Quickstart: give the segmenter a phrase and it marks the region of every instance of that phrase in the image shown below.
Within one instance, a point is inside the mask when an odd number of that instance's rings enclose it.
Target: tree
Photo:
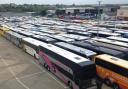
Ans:
[[[41,11],[40,14],[41,16],[45,16],[47,14],[47,10],[45,9]]]

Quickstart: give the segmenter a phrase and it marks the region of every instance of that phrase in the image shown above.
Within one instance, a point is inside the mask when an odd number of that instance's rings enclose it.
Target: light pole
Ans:
[[[100,18],[100,14],[101,2],[103,1],[98,1],[98,21]]]
[[[98,18],[97,16],[98,26],[100,23],[101,17],[100,13],[101,3],[103,1],[98,1]],[[99,29],[97,29],[97,37],[99,37]]]

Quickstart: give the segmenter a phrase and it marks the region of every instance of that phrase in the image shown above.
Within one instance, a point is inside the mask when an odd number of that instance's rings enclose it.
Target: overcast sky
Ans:
[[[67,5],[75,3],[73,4],[80,4],[78,5],[83,4],[97,4],[97,1],[99,0],[0,0],[0,4],[10,3],[23,4],[69,4]],[[128,0],[102,0],[103,2],[101,3],[106,4],[128,4]]]

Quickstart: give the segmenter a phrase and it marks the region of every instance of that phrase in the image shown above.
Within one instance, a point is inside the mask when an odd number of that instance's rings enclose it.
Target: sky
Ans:
[[[97,4],[99,0],[6,0],[0,0],[0,4],[4,4],[7,3],[8,5],[8,3],[23,4],[65,4],[67,5],[76,4],[78,5],[83,4],[81,5],[86,4]],[[99,1],[102,1],[102,4],[128,4],[128,0],[101,0]]]

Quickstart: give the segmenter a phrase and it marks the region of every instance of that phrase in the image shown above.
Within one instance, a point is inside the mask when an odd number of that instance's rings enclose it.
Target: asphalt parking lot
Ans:
[[[34,58],[23,51],[4,38],[2,37],[0,37],[0,89],[69,89],[66,85],[53,75],[38,65]],[[105,86],[104,85],[102,89],[111,89],[109,88]]]

